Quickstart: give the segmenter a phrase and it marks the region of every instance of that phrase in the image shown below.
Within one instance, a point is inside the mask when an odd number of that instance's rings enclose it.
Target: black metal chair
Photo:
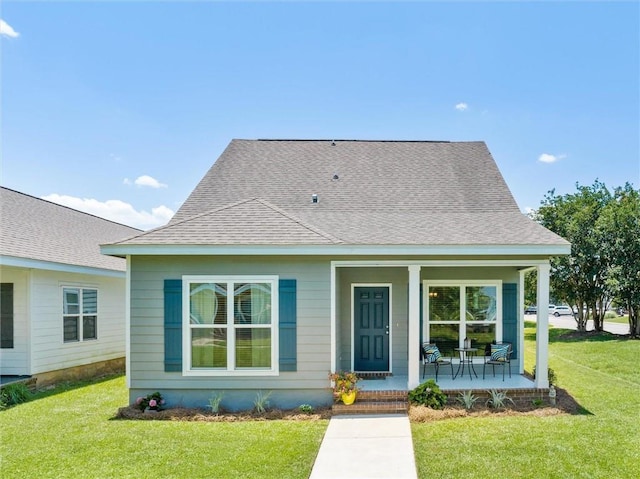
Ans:
[[[435,369],[435,379],[437,383],[438,377],[439,367],[443,365],[451,365],[451,370],[452,380],[454,377],[452,359],[443,357],[437,345],[432,343],[424,343],[421,348],[420,352],[423,368],[423,374],[422,378],[424,379],[426,372],[426,367],[429,365],[434,365]]]
[[[498,343],[492,343],[489,348],[485,348],[485,355],[483,369],[483,379],[485,379],[485,371],[487,365],[492,365],[493,375],[495,378],[495,367],[498,366],[502,367],[503,382],[505,377],[505,367],[509,373],[509,377],[511,377],[511,368],[510,364],[512,352],[513,352],[511,343],[503,342]]]

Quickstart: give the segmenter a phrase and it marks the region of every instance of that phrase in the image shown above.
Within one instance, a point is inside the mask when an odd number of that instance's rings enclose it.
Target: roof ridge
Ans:
[[[344,241],[329,234],[318,228],[303,221],[295,216],[276,206],[272,204],[265,200],[258,198],[254,198],[254,199],[265,206],[282,215],[314,233],[319,235],[329,240],[334,243],[339,244],[345,243]]]

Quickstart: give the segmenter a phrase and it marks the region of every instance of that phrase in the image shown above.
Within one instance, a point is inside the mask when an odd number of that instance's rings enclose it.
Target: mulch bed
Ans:
[[[221,422],[257,421],[282,420],[301,421],[330,419],[332,415],[331,407],[317,408],[310,414],[302,413],[298,409],[290,410],[281,410],[275,409],[269,410],[262,414],[250,411],[234,412],[222,412],[216,415],[207,410],[195,408],[170,408],[151,414],[142,412],[139,408],[132,406],[120,407],[114,419],[131,420],[157,420],[180,421]],[[427,422],[462,417],[501,416],[534,416],[541,417],[568,414],[580,414],[582,410],[580,406],[566,390],[557,387],[556,406],[545,405],[536,407],[532,402],[519,402],[515,404],[508,403],[505,409],[493,409],[488,407],[480,399],[472,410],[467,410],[460,406],[447,406],[440,410],[436,410],[422,406],[410,406],[409,418],[415,422]]]
[[[478,400],[471,410],[467,410],[460,405],[453,406],[449,405],[442,409],[437,410],[422,406],[410,406],[409,416],[412,422],[428,422],[455,418],[466,417],[509,416],[525,416],[546,417],[551,416],[581,414],[584,410],[566,390],[556,387],[556,405],[552,406],[548,404],[536,406],[531,401],[518,401],[514,404],[507,402],[506,408],[498,409],[490,408],[482,400]]]

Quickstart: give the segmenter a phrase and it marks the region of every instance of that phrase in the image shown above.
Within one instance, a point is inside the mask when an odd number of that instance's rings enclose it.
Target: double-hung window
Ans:
[[[64,342],[73,342],[97,339],[97,313],[98,293],[97,289],[88,288],[66,287],[63,290],[63,338]]]
[[[183,281],[183,350],[184,354],[183,371],[185,375],[263,375],[278,374],[278,352],[278,278],[274,276],[184,276]]]
[[[424,316],[426,320],[424,324],[423,336],[426,341],[442,344],[445,348],[450,350],[454,347],[462,347],[465,338],[470,339],[474,347],[481,347],[493,341],[502,341],[502,281],[494,281],[436,282],[424,282],[425,300],[424,303]]]

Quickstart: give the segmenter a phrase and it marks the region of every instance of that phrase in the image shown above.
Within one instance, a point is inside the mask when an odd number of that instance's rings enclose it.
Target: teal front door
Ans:
[[[389,341],[390,335],[389,326],[389,287],[354,287],[354,371],[389,372]]]

